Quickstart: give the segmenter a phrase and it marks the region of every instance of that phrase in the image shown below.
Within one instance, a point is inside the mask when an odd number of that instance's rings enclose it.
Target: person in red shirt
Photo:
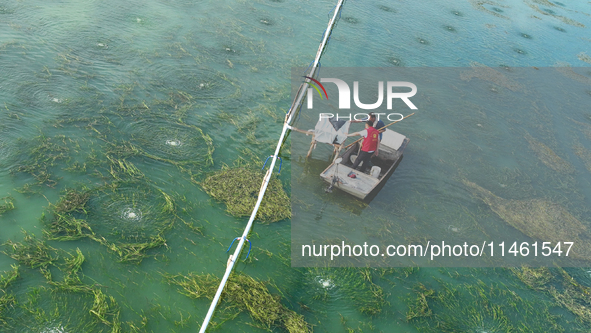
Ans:
[[[352,168],[364,172],[369,166],[371,157],[374,155],[378,156],[379,146],[380,142],[379,137],[379,131],[374,128],[371,120],[365,121],[365,129],[361,131],[349,134],[346,136],[361,136],[364,138],[361,146],[361,150],[359,154],[353,164]],[[362,161],[363,163],[359,170],[358,168]]]

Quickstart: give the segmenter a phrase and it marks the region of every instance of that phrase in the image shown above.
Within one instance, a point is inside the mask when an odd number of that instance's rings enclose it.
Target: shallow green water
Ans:
[[[89,215],[98,238],[105,237],[106,243],[85,239],[47,242],[62,259],[78,247],[86,258],[79,273],[84,284],[94,286],[117,302],[124,331],[196,332],[209,305],[208,299],[192,300],[166,281],[164,274],[223,274],[231,240],[241,233],[246,220],[228,216],[223,205],[212,200],[195,182],[239,157],[248,157],[247,149],[262,160],[269,155],[280,132],[284,113],[290,105],[290,69],[310,63],[334,4],[329,2],[263,0],[207,2],[181,1],[118,2],[108,1],[68,2],[0,1],[0,198],[11,195],[16,208],[0,216],[0,242],[23,240],[22,229],[41,238],[44,225],[40,219],[68,188],[94,190]],[[454,4],[387,2],[348,2],[322,61],[323,66],[419,66],[466,67],[475,62],[491,66],[589,66],[584,55],[591,55],[589,5],[529,1],[512,3],[466,1]],[[371,279],[384,293],[378,298],[380,313],[372,315],[360,309],[371,286],[357,270],[322,271],[290,268],[290,220],[268,225],[256,225],[252,234],[253,250],[247,262],[238,264],[236,270],[274,283],[271,292],[284,295],[282,304],[305,316],[316,332],[376,331],[393,332],[437,331],[434,316],[407,321],[407,314],[420,293],[420,284],[445,296],[448,289],[482,284],[495,286],[488,297],[504,309],[514,327],[524,320],[524,331],[548,331],[553,320],[566,331],[588,331],[589,321],[579,321],[547,291],[531,289],[508,270],[470,269],[369,270]],[[435,174],[420,170],[451,170],[472,162],[455,151],[478,152],[479,142],[505,137],[520,143],[514,150],[528,150],[520,125],[500,122],[483,138],[472,125],[480,122],[479,113],[452,125],[440,121],[436,116],[413,119],[413,125],[403,125],[400,130],[414,131],[407,155],[390,184],[415,189],[408,198],[384,191],[393,201],[376,201],[374,214],[399,227],[414,217],[418,229],[436,225],[448,226],[456,219],[455,210],[421,203],[430,192],[427,203],[437,202],[437,192],[455,192],[454,183],[442,186]],[[543,113],[539,121],[526,125],[529,134],[550,147],[577,169],[564,184],[530,152],[523,160],[507,159],[496,161],[508,174],[492,176],[507,182],[525,182],[523,187],[481,185],[506,198],[524,199],[531,195],[557,199],[587,224],[590,184],[584,160],[573,152],[575,143],[591,151],[590,111],[577,108],[567,118]],[[5,331],[46,332],[87,317],[88,312],[67,309],[92,307],[92,301],[82,302],[78,293],[60,298],[40,291],[40,301],[31,306],[48,312],[57,306],[61,310],[58,319],[35,319],[19,306],[1,314],[14,319]],[[161,230],[166,243],[149,250],[140,264],[118,262],[121,257],[107,246],[153,235],[145,230]],[[462,294],[463,318],[480,313],[484,320],[458,323],[455,329],[472,332],[505,330],[491,319],[478,295]],[[6,289],[23,305],[38,286],[49,286],[39,270],[20,266],[21,277]],[[448,205],[469,210],[456,227],[470,230],[481,221],[498,220],[486,206],[463,196]],[[245,311],[217,329],[222,332],[262,332]],[[154,207],[163,203],[164,192],[174,203],[174,214],[164,214],[169,228],[153,225]],[[128,190],[138,183],[146,191],[132,190],[119,201],[98,190],[115,183]],[[451,125],[466,131],[449,136],[454,147],[439,146],[438,134],[446,133]],[[443,321],[455,308],[431,301],[432,312]],[[582,285],[591,286],[589,273],[579,268],[567,271]],[[286,157],[280,178],[290,191],[291,161]],[[0,254],[0,271],[8,271],[15,260]],[[322,219],[340,219],[332,208],[322,210]],[[213,141],[213,165],[205,158],[210,150],[207,137]],[[49,267],[56,281],[63,278],[56,266]],[[407,209],[391,216],[400,201]],[[554,285],[561,293],[566,289],[558,279]],[[109,224],[121,226],[117,233],[110,232]],[[123,166],[108,159],[133,163]],[[578,98],[591,90],[574,92]],[[479,164],[470,171],[476,177]],[[493,150],[485,158],[498,156]],[[523,300],[511,299],[513,292]]]

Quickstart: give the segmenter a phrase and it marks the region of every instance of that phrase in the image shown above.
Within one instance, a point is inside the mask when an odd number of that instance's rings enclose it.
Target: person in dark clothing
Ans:
[[[361,145],[361,149],[359,154],[354,162],[352,168],[364,172],[369,167],[371,158],[374,155],[378,155],[379,146],[380,142],[379,137],[379,132],[373,126],[373,122],[369,120],[365,122],[365,129],[359,132],[348,134],[348,136],[361,136],[364,138]],[[360,169],[357,168],[362,163]]]

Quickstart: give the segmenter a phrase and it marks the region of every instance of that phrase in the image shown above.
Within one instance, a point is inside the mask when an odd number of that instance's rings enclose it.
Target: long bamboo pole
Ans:
[[[201,327],[199,333],[205,333],[212,317],[219,302],[223,291],[233,269],[240,256],[243,247],[254,221],[270,180],[275,164],[284,141],[286,139],[292,124],[301,107],[302,101],[306,93],[310,80],[306,79],[300,87],[298,95],[292,104],[289,111],[286,115],[282,131],[269,168],[264,177],[259,193],[257,201],[235,251],[229,258],[225,272]],[[319,47],[312,67],[308,76],[313,78],[317,68],[322,54],[326,47],[333,28],[334,27],[343,4],[345,0],[339,0],[336,6],[332,17],[329,22]]]
[[[403,118],[393,122],[389,124],[383,127],[376,130],[381,130],[386,128],[409,117],[415,114],[416,113],[412,113],[404,117]],[[362,140],[364,138],[361,138],[346,146],[345,149],[349,148],[349,147],[358,142]]]

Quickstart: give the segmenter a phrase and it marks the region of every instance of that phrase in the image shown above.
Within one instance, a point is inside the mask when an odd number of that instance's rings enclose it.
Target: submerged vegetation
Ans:
[[[0,274],[0,326],[5,322],[3,313],[6,309],[14,304],[16,300],[13,294],[9,293],[6,291],[9,285],[13,283],[19,276],[19,266],[13,265],[11,270]]]
[[[242,274],[232,274],[222,295],[222,306],[216,318],[221,318],[221,322],[213,325],[214,327],[220,325],[225,321],[234,317],[241,311],[247,311],[252,319],[256,321],[261,328],[269,330],[273,328],[282,328],[291,333],[304,333],[311,332],[311,326],[304,320],[303,316],[287,308],[280,302],[281,298],[270,293],[266,283]],[[181,287],[181,293],[192,298],[204,298],[213,299],[220,280],[210,275],[204,275],[188,274],[187,276],[179,275],[167,276],[168,281]]]
[[[176,218],[173,198],[161,190],[140,182],[117,182],[95,189],[67,190],[57,203],[51,207],[51,216],[43,218],[46,226],[45,234],[48,239],[66,241],[87,237],[104,245],[109,249],[119,255],[122,262],[140,262],[146,255],[146,251],[160,246],[166,243],[163,233],[172,227]]]
[[[119,310],[113,298],[106,299],[100,290],[95,290],[95,294],[89,292],[71,293],[44,287],[36,287],[28,291],[25,298],[21,297],[15,299],[10,310],[5,312],[4,320],[0,321],[0,328],[6,331],[19,332],[23,331],[46,332],[121,332],[121,324],[119,320]]]
[[[227,246],[244,220],[223,217],[223,210],[237,217],[249,216],[257,199],[264,172],[261,163],[220,166],[235,158],[235,150],[250,146],[262,157],[275,139],[289,104],[291,85],[268,71],[288,73],[290,68],[310,62],[307,52],[291,52],[286,62],[279,39],[303,33],[289,25],[294,17],[283,15],[284,1],[234,2],[215,14],[190,12],[196,3],[184,0],[166,8],[195,15],[191,29],[147,8],[127,14],[122,6],[114,9],[121,20],[110,20],[117,32],[91,28],[102,19],[100,10],[90,20],[76,7],[77,17],[63,25],[46,25],[46,18],[71,14],[46,11],[46,7],[27,12],[27,4],[3,4],[1,11],[15,37],[0,46],[3,61],[27,61],[11,67],[30,69],[9,74],[0,125],[1,139],[23,136],[16,150],[9,141],[0,141],[0,160],[8,159],[16,186],[2,184],[6,190],[17,186],[20,193],[39,195],[29,200],[0,193],[0,217],[4,237],[10,237],[15,226],[34,230],[38,238],[26,232],[23,240],[5,241],[5,269],[15,260],[13,267],[0,275],[0,332],[168,332],[195,331],[220,280],[208,273],[220,273],[225,259],[213,251],[216,246]],[[590,285],[569,270],[525,267],[506,271],[486,282],[478,280],[493,270],[470,270],[473,281],[451,269],[393,269],[351,268],[290,268],[289,223],[284,222],[252,231],[252,256],[236,267],[258,274],[256,279],[242,273],[232,274],[214,318],[216,331],[333,332],[340,316],[347,332],[393,331],[400,320],[428,332],[475,332],[588,331],[591,324]],[[583,162],[591,172],[591,154],[586,141],[569,146],[575,155],[569,157],[555,141],[538,142],[529,135],[518,140],[532,154],[520,154],[515,165],[503,158],[485,168],[463,169],[493,192],[469,182],[464,185],[484,203],[460,216],[447,199],[441,202],[450,211],[438,211],[414,194],[434,193],[427,174],[408,193],[376,205],[371,208],[393,213],[373,220],[384,225],[378,240],[387,241],[411,224],[420,225],[423,209],[436,218],[424,220],[434,229],[466,235],[477,228],[481,216],[498,216],[527,235],[552,240],[572,240],[589,247],[586,224],[568,213],[565,203],[578,188],[566,194],[560,206],[548,198],[532,200],[521,194],[569,186],[574,180],[557,184],[565,172],[578,177],[570,163]],[[457,170],[480,161],[479,151],[486,151],[485,142],[496,142],[500,148],[507,132],[497,134],[497,113],[488,105],[450,110],[476,131],[453,131],[453,135],[474,143],[462,155],[425,148],[441,134],[435,123],[413,129],[413,148],[425,171],[433,164],[421,163],[433,157]],[[273,176],[257,218],[265,223],[291,218],[288,177]],[[460,77],[494,86],[495,98],[507,100],[503,90],[532,92],[505,71],[476,65]],[[476,32],[464,23],[479,18],[462,6],[464,13],[453,10],[439,27],[449,32]],[[525,0],[542,18],[574,23],[556,13],[573,12],[546,0]],[[496,0],[469,0],[476,9],[501,18],[512,17],[515,9]],[[537,55],[534,45],[544,34],[532,28],[533,36],[522,34],[510,53]],[[339,226],[338,219],[357,219],[368,204],[347,201],[330,227]],[[181,293],[199,301],[165,290],[159,272],[184,272],[167,278]],[[393,8],[374,4],[373,16],[403,14],[404,6]],[[318,17],[314,2],[290,7],[299,15]],[[316,216],[318,223],[336,217],[327,203]],[[38,70],[16,87],[16,98],[11,97],[11,79]],[[372,25],[363,12],[359,18],[343,17],[345,23]],[[389,65],[400,66],[414,62],[390,53]],[[441,45],[428,33],[414,40],[420,44]],[[46,201],[50,203],[40,225],[33,215]],[[561,71],[586,84],[591,80],[566,68]],[[524,112],[511,113],[513,124],[525,124]],[[541,190],[536,172],[552,175]],[[198,186],[224,205],[211,205]],[[541,169],[520,168],[533,160]],[[468,215],[474,226],[456,223]],[[409,295],[407,311],[397,302]],[[494,28],[491,33],[503,32],[501,19]],[[519,196],[514,193],[511,184],[519,185]],[[21,32],[41,38],[21,38]],[[46,66],[35,64],[36,58],[45,60]],[[589,57],[581,52],[579,59],[589,62]],[[544,22],[551,33],[555,23]],[[202,274],[188,273],[197,267]],[[591,140],[591,129],[583,133]]]
[[[4,203],[5,204],[0,204],[0,216],[5,213],[14,209],[15,209],[14,201],[15,201],[13,197],[12,196],[8,196],[6,197],[0,198],[0,202],[3,201]]]
[[[547,146],[540,142],[536,140],[528,134],[526,134],[525,137],[529,144],[530,149],[532,149],[541,162],[548,167],[558,172],[565,173],[574,173],[574,167],[570,164],[561,158],[551,149]]]
[[[63,135],[58,135],[53,137],[49,137],[42,134],[28,141],[21,140],[21,151],[24,156],[18,165],[11,170],[11,174],[24,173],[32,175],[36,182],[30,185],[38,186],[43,185],[53,187],[58,184],[59,177],[54,175],[54,168],[61,163],[69,158],[69,152],[77,147],[77,142]]]
[[[557,316],[550,312],[551,303],[542,301],[528,301],[506,286],[495,284],[489,284],[479,281],[478,283],[453,285],[441,282],[441,286],[436,289],[432,289],[420,283],[413,289],[417,297],[409,300],[409,308],[407,314],[407,321],[411,322],[422,332],[562,332],[566,331],[556,322]]]
[[[201,185],[207,193],[216,199],[225,203],[229,213],[238,217],[250,215],[258,199],[259,191],[263,179],[265,174],[260,169],[256,170],[254,166],[248,164],[246,165],[232,167],[224,166],[221,170],[214,172],[201,182]],[[285,192],[280,180],[275,177],[272,177],[258,211],[257,218],[264,222],[275,222],[291,217],[291,207],[289,198]]]
[[[552,201],[540,199],[520,200],[507,200],[500,197],[470,181],[464,180],[463,183],[468,187],[472,194],[480,199],[490,207],[490,209],[509,224],[522,232],[529,237],[551,242],[555,244],[568,239],[578,245],[573,249],[571,257],[588,260],[591,259],[591,244],[589,241],[589,232],[585,225],[575,217],[568,212],[564,207]]]
[[[569,275],[565,269],[559,267],[555,268],[549,268],[543,267],[537,268],[524,267],[512,269],[513,273],[524,283],[533,290],[545,293],[552,298],[558,305],[563,307],[572,313],[581,322],[588,325],[591,324],[591,301],[588,296],[591,295],[591,288],[583,285],[570,275]]]
[[[45,241],[40,240],[24,231],[24,239],[22,243],[14,242],[10,240],[5,244],[10,250],[3,252],[21,264],[34,268],[46,268],[57,260],[59,257],[51,255],[56,250],[47,245]]]
[[[382,288],[373,281],[376,279],[375,273],[375,269],[367,268],[358,268],[344,267],[331,269],[323,268],[309,268],[306,273],[306,279],[308,288],[314,293],[312,298],[318,300],[327,300],[333,292],[339,293],[340,297],[351,300],[359,312],[365,314],[373,316],[382,312],[384,306],[388,304],[385,298],[385,294]]]

